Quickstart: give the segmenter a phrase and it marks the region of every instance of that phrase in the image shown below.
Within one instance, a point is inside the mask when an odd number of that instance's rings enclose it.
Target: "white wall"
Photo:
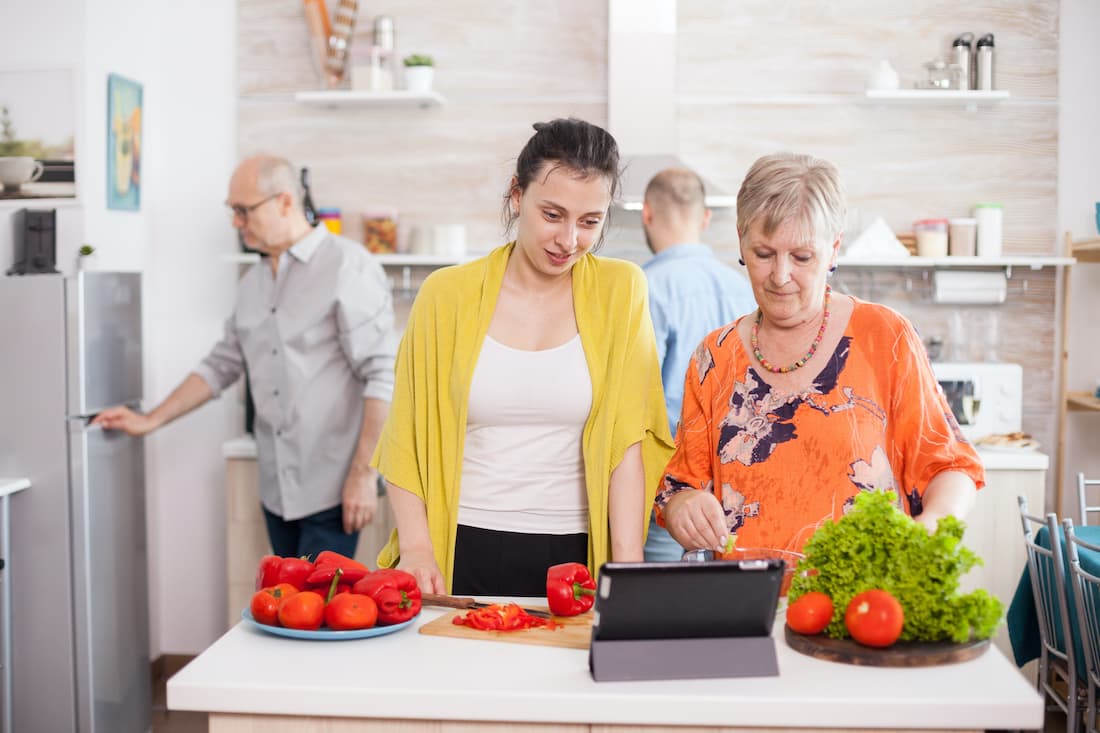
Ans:
[[[1100,66],[1100,45],[1096,41],[1096,33],[1100,26],[1100,5],[1094,0],[1061,0],[1059,155],[1059,231],[1069,231],[1078,239],[1096,237],[1095,206],[1100,200],[1100,98],[1097,94],[1096,71]],[[1094,390],[1100,379],[1100,320],[1094,316],[1100,309],[1100,264],[1082,264],[1072,268],[1070,284],[1071,296],[1068,338],[1069,365],[1066,384],[1070,390]],[[1063,507],[1051,507],[1062,515],[1076,517],[1074,475],[1082,470],[1092,478],[1100,476],[1100,417],[1095,413],[1071,413],[1066,420],[1066,458],[1063,473]]]
[[[218,258],[235,250],[237,243],[223,206],[228,177],[235,162],[236,109],[235,6],[221,0],[194,0],[186,4],[161,0],[0,0],[0,70],[71,68],[74,76],[78,200],[59,204],[59,265],[68,271],[80,241],[98,246],[100,269],[139,270],[144,274],[145,406],[150,409],[179,382],[217,339],[235,296],[236,268]],[[222,441],[240,431],[239,409],[232,398],[219,401],[147,438],[147,482],[152,654],[200,652],[222,632],[224,620],[224,509]],[[144,85],[142,195],[139,212],[106,209],[106,156],[107,74],[118,73]],[[0,264],[5,270],[11,263],[10,206],[0,208]]]

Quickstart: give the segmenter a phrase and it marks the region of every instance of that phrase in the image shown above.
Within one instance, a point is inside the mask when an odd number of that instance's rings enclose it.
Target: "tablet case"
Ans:
[[[595,681],[657,680],[778,675],[778,668],[772,631],[784,567],[782,560],[759,560],[738,562],[684,563],[606,563],[600,571],[589,665]]]

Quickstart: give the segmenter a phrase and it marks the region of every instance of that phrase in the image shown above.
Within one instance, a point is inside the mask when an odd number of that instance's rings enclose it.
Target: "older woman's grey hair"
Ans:
[[[737,197],[737,231],[743,239],[753,224],[760,221],[762,234],[769,237],[783,225],[793,224],[800,242],[832,242],[843,233],[846,216],[845,196],[836,167],[827,161],[806,155],[783,152],[763,156],[754,163],[746,175]]]

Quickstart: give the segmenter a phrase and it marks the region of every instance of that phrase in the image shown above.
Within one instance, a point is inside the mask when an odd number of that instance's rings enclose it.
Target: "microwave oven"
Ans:
[[[1022,367],[1018,364],[987,362],[932,362],[933,371],[940,386],[965,437],[972,442],[987,435],[1017,432],[1022,430]]]

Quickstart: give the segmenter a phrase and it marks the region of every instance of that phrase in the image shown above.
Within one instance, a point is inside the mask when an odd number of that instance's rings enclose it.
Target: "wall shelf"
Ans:
[[[1100,262],[1100,238],[1087,239],[1072,241],[1071,246],[1071,251],[1074,259],[1084,262]]]
[[[1072,391],[1066,393],[1066,403],[1067,409],[1074,411],[1100,411],[1100,400],[1095,397],[1093,393],[1082,391]]]
[[[237,253],[229,253],[221,255],[220,259],[224,262],[240,264],[252,264],[260,262],[261,257],[259,253],[251,252],[239,252]]]
[[[294,93],[294,101],[300,104],[333,108],[369,106],[390,107],[413,106],[424,108],[439,106],[445,103],[445,98],[435,91],[417,92],[404,90],[382,91],[331,90],[303,91]]]
[[[865,94],[867,100],[876,102],[891,103],[904,103],[951,104],[970,105],[1001,102],[1009,99],[1010,93],[1004,90],[991,90],[987,91],[973,90],[927,89],[898,89],[896,90],[867,90]]]
[[[837,264],[843,267],[889,269],[910,268],[963,268],[996,267],[1002,268],[1025,267],[1036,270],[1051,266],[1070,266],[1076,261],[1071,257],[1019,255],[1019,256],[985,257],[967,257],[953,256],[936,258],[912,256],[904,258],[886,259],[871,259],[840,257]],[[1097,257],[1100,262],[1100,240],[1097,240]]]
[[[396,266],[409,267],[413,266],[442,267],[461,263],[473,258],[473,256],[466,256],[460,257],[410,254],[378,254],[374,256],[378,262],[384,266]]]

